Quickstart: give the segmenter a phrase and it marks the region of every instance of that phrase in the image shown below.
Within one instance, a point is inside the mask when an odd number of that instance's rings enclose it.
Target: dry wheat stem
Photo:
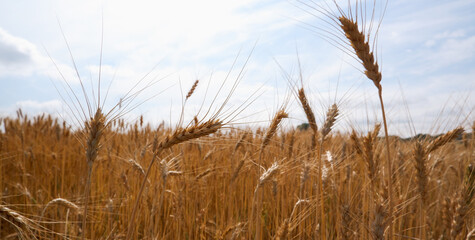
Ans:
[[[91,180],[92,175],[93,165],[98,155],[99,150],[101,146],[100,142],[104,132],[106,124],[105,123],[106,119],[101,110],[101,108],[97,108],[97,110],[93,118],[85,123],[85,128],[88,135],[86,146],[87,175],[87,180],[85,188],[84,196],[85,200],[84,207],[84,216],[82,222],[82,226],[83,230],[81,234],[81,239],[84,239],[86,234],[87,228],[87,219],[89,199],[90,194]]]

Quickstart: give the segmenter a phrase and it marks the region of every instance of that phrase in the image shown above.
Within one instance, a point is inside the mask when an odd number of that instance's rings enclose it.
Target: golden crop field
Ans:
[[[274,113],[273,119],[260,128],[231,127],[221,111],[172,127],[145,123],[142,117],[133,122],[124,120],[121,105],[128,106],[128,98],[114,109],[103,109],[101,105],[87,102],[88,112],[77,110],[75,118],[82,121],[80,126],[71,127],[69,123],[48,115],[30,116],[18,109],[16,117],[2,117],[0,123],[0,239],[267,239],[475,239],[474,201],[475,185],[475,121],[470,130],[459,127],[436,136],[424,135],[406,139],[388,135],[383,99],[384,79],[370,43],[358,22],[350,15],[331,16],[340,28],[348,48],[361,65],[364,74],[374,85],[380,101],[382,121],[369,132],[351,132],[332,131],[337,120],[342,115],[337,104],[331,105],[320,123],[309,103],[305,89],[290,83],[295,98],[307,118],[308,124],[295,128],[281,128],[282,122],[290,117],[285,104]],[[185,98],[185,104],[193,94],[199,82],[195,81]]]
[[[118,120],[102,131],[104,137],[92,170],[90,199],[86,225],[83,225],[85,204],[84,190],[87,180],[86,146],[76,138],[86,133],[74,131],[48,116],[27,117],[19,112],[17,118],[1,119],[5,130],[0,136],[2,206],[1,239],[45,239],[78,238],[86,228],[88,239],[124,239],[130,222],[135,226],[133,239],[251,239],[259,227],[262,239],[308,239],[325,234],[327,239],[381,239],[388,226],[388,194],[384,139],[378,136],[380,125],[367,134],[353,133],[349,134],[331,133],[324,138],[321,130],[317,132],[317,146],[312,146],[313,133],[311,129],[271,133],[270,129],[221,131],[217,128],[214,134],[193,139],[186,136],[200,131],[199,126],[194,129],[154,129],[138,121],[130,125]],[[435,138],[403,140],[395,137],[390,139],[390,158],[393,163],[394,239],[424,236],[435,239],[464,239],[475,226],[473,215],[473,197],[474,179],[473,158],[475,138],[457,129]],[[135,218],[131,221],[130,217],[148,166],[154,158],[155,163],[150,170]],[[156,155],[157,142],[163,143],[180,136],[177,144],[168,147]]]

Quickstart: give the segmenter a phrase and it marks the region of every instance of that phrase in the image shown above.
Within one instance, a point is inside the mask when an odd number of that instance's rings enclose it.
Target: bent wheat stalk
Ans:
[[[209,135],[214,133],[218,130],[223,126],[223,122],[217,119],[213,119],[200,124],[197,124],[184,129],[183,128],[179,128],[173,132],[173,134],[167,136],[165,139],[158,143],[158,141],[155,142],[153,148],[153,156],[151,161],[145,174],[144,179],[142,182],[141,187],[137,196],[131,216],[130,216],[126,239],[129,240],[133,237],[134,227],[135,229],[135,217],[147,179],[150,173],[150,171],[154,163],[162,151],[175,145],[194,139]]]

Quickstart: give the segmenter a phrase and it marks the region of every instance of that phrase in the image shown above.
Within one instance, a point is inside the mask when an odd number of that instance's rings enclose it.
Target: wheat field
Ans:
[[[321,234],[320,201],[318,181],[319,172],[317,159],[321,159],[325,230],[326,239],[382,239],[387,227],[387,185],[385,174],[384,138],[377,136],[381,126],[377,125],[373,132],[344,134],[340,133],[329,134],[321,144],[322,150],[313,151],[311,130],[275,131],[272,137],[266,138],[267,129],[218,131],[211,135],[185,141],[164,150],[150,171],[134,222],[134,239],[252,239],[256,230],[256,217],[260,220],[261,239],[310,239]],[[92,172],[91,191],[86,225],[83,225],[85,200],[83,196],[87,169],[84,147],[76,138],[77,133],[49,116],[28,117],[19,112],[17,117],[1,119],[5,131],[1,133],[1,174],[2,204],[1,239],[76,239],[87,226],[87,239],[125,239],[131,213],[147,167],[153,156],[152,149],[155,135],[162,139],[175,130],[163,128],[153,129],[139,121],[129,124],[118,120],[104,131],[107,140],[102,143]],[[473,158],[475,138],[458,128],[436,138],[404,139],[393,137],[390,141],[394,171],[394,239],[422,238],[433,239],[465,239],[475,226],[472,203],[474,180]],[[259,211],[255,214],[257,202],[259,196]]]
[[[380,102],[382,120],[368,132],[342,132],[333,130],[337,119],[343,114],[336,103],[329,107],[322,122],[318,122],[304,88],[297,82],[289,84],[309,123],[298,128],[283,128],[281,123],[290,117],[284,102],[265,127],[229,127],[230,123],[221,110],[172,127],[147,123],[141,117],[132,122],[123,119],[124,109],[117,110],[122,101],[109,111],[89,99],[87,111],[77,111],[78,127],[49,115],[30,116],[19,109],[15,116],[0,118],[0,239],[278,239],[475,239],[474,197],[475,189],[475,121],[470,129],[458,127],[437,136],[421,135],[411,138],[389,136],[383,100],[384,78],[364,28],[358,25],[358,18],[340,11],[339,15],[327,15],[341,28],[342,38],[367,77],[375,86]],[[188,102],[199,84],[196,80],[183,101]]]

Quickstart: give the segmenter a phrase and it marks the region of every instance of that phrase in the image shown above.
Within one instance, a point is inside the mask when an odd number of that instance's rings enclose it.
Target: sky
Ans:
[[[87,115],[86,104],[81,89],[81,81],[92,105],[99,98],[107,112],[130,92],[134,98],[130,105],[122,106],[125,119],[133,121],[143,114],[145,121],[155,124],[162,122],[176,125],[183,111],[186,122],[196,116],[207,118],[206,112],[216,113],[224,106],[217,116],[227,120],[232,127],[265,126],[282,105],[290,115],[283,127],[291,128],[307,121],[295,95],[296,89],[303,86],[321,126],[328,108],[335,102],[339,106],[340,115],[335,128],[341,131],[368,131],[382,118],[376,88],[364,75],[362,67],[350,52],[341,49],[346,44],[344,36],[328,23],[328,19],[317,11],[319,6],[336,10],[330,1],[258,0],[224,1],[214,0],[192,1],[187,0],[167,1],[138,0],[30,1],[0,1],[0,116],[13,116],[18,108],[30,115],[46,113],[62,118],[77,127]],[[376,15],[372,22],[369,12],[364,19],[366,28],[377,25],[384,12],[379,31],[370,31],[370,41],[383,75],[382,84],[390,134],[409,136],[418,133],[440,133],[462,125],[469,131],[474,120],[475,90],[475,2],[471,0],[444,1],[440,0],[388,0],[367,3],[367,8],[374,8]],[[184,103],[184,96],[196,79],[200,80],[195,93]],[[76,67],[82,81],[77,80]],[[340,3],[345,8],[347,0]]]

